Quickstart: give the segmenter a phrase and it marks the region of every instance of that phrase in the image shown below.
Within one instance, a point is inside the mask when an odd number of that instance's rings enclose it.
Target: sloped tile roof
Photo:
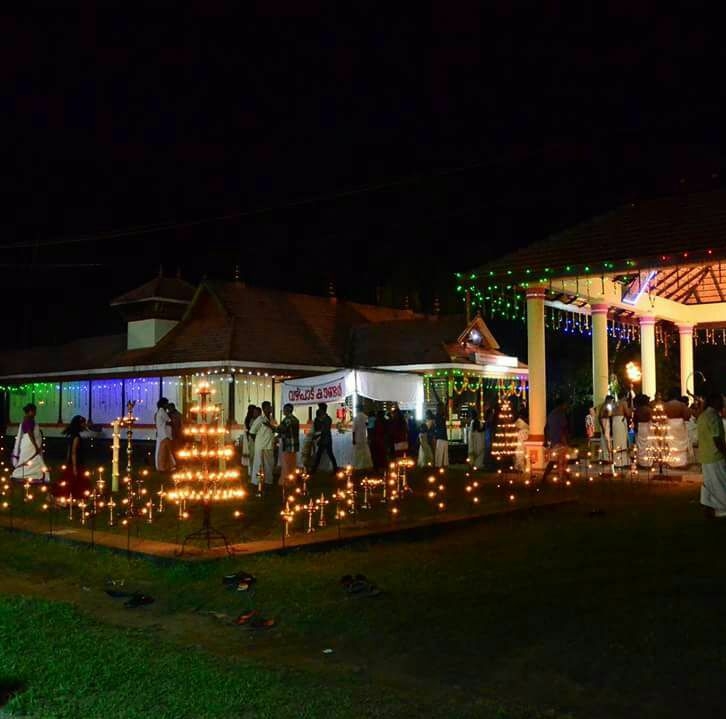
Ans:
[[[447,347],[456,341],[462,330],[466,325],[466,319],[461,316],[446,316],[435,319],[429,318],[386,322],[359,326],[353,331],[352,350],[354,365],[363,367],[410,364],[447,363],[452,361],[452,356]]]
[[[14,375],[47,374],[93,369],[206,362],[240,361],[283,366],[338,367],[349,366],[351,361],[351,338],[354,328],[371,323],[390,321],[413,322],[422,317],[409,311],[342,301],[333,302],[329,298],[249,287],[236,282],[204,284],[197,293],[183,320],[154,347],[125,351],[125,336],[91,338],[57,347],[41,348],[5,353],[0,357],[0,376]]]
[[[629,272],[639,267],[654,267],[688,263],[702,259],[726,259],[726,188],[711,191],[665,197],[626,204],[604,215],[592,219],[492,261],[473,272],[482,279],[493,278],[512,282],[537,281],[543,278],[621,272]],[[468,279],[470,273],[463,273],[462,279]]]
[[[148,282],[121,295],[110,302],[111,306],[143,301],[151,298],[190,302],[195,294],[195,286],[180,278],[157,276]]]
[[[111,335],[74,340],[63,345],[36,347],[0,353],[0,375],[15,375],[44,374],[49,375],[59,373],[101,368],[105,366],[116,366],[115,359],[126,355],[126,335]]]

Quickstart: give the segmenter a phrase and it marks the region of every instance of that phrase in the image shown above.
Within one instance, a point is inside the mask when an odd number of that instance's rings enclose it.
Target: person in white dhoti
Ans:
[[[42,433],[35,419],[37,409],[35,404],[30,403],[23,408],[25,415],[18,428],[12,455],[12,463],[14,468],[11,479],[26,481],[33,483],[50,482],[50,476],[44,460],[42,449]]]
[[[157,403],[157,409],[154,418],[156,429],[155,466],[158,472],[167,472],[172,471],[176,468],[176,464],[173,453],[173,432],[172,423],[166,408],[169,403],[168,399],[161,397]]]
[[[468,459],[471,466],[479,468],[483,467],[485,456],[485,442],[484,427],[482,423],[479,419],[476,411],[471,410],[471,421],[469,426],[468,447]]]
[[[607,395],[600,407],[598,415],[600,430],[601,456],[602,460],[606,462],[611,462],[612,436],[612,414],[614,410],[616,401],[612,395]]]
[[[515,422],[515,427],[517,434],[517,442],[515,450],[515,469],[520,472],[525,472],[527,469],[527,457],[525,444],[529,437],[529,426],[527,420],[526,409],[520,409],[518,416]]]
[[[437,468],[448,467],[449,463],[447,422],[445,405],[440,402],[434,420],[434,437],[435,441],[434,452],[434,463]]]
[[[272,409],[270,401],[264,401],[262,405],[262,414],[253,421],[250,430],[250,434],[254,439],[254,451],[251,481],[253,485],[258,486],[261,472],[264,478],[264,483],[268,485],[273,484],[274,476],[274,455],[275,437],[274,430],[276,426],[272,413]]]
[[[636,434],[637,463],[639,467],[650,468],[652,464],[653,452],[651,446],[653,443],[651,436],[651,431],[652,409],[650,405],[650,401],[648,395],[640,394],[634,399],[634,414],[633,416]]]
[[[689,463],[692,453],[686,424],[690,417],[690,413],[686,404],[681,401],[679,388],[672,388],[668,394],[668,399],[663,405],[665,413],[668,418],[669,430],[669,458],[668,465],[673,468],[679,468],[686,467]]]
[[[706,407],[697,420],[699,452],[703,476],[703,484],[701,489],[700,500],[705,509],[707,516],[721,518],[726,517],[726,443],[723,423],[721,419],[724,403],[721,394],[713,394],[706,399]]]
[[[373,464],[372,457],[368,441],[367,426],[368,428],[368,416],[364,411],[363,403],[359,403],[356,408],[357,412],[352,427],[353,461],[353,466],[355,470],[367,470],[373,468]]]

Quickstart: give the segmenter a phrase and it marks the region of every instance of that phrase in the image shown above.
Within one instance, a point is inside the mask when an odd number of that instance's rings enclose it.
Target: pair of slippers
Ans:
[[[223,576],[222,581],[225,586],[230,590],[242,591],[246,591],[250,590],[257,580],[253,575],[244,571],[240,571],[232,574]]]
[[[270,619],[262,617],[256,610],[251,610],[238,616],[234,623],[239,626],[247,626],[253,629],[269,629],[277,625],[276,619]]]
[[[144,594],[140,592],[127,592],[111,589],[106,590],[107,595],[113,598],[128,598],[124,603],[124,607],[129,608],[134,608],[147,605],[154,603],[154,598],[149,595]]]
[[[381,595],[382,591],[362,574],[345,575],[341,578],[340,583],[346,593],[351,596],[375,597]]]

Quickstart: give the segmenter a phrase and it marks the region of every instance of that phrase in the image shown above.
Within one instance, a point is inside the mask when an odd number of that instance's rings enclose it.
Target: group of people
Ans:
[[[655,404],[661,404],[667,421],[668,449],[667,466],[674,468],[683,468],[696,461],[694,447],[698,445],[696,420],[702,409],[698,401],[689,404],[688,398],[681,396],[678,389],[674,388],[667,393],[664,401],[659,395],[653,400],[643,394],[632,397],[625,393],[607,396],[597,412],[598,423],[600,430],[602,460],[612,463],[616,467],[625,467],[630,464],[631,448],[634,442],[637,453],[637,462],[640,467],[649,468],[653,463],[657,453],[653,451],[654,434],[652,424]],[[591,433],[594,422],[590,422]]]
[[[294,473],[297,466],[297,454],[300,450],[299,421],[293,413],[293,407],[290,403],[283,406],[283,419],[278,424],[273,415],[270,401],[264,401],[260,407],[250,403],[244,422],[244,428],[239,440],[242,465],[247,468],[251,483],[259,489],[262,483],[269,485],[273,484],[275,469],[275,447],[278,437],[280,442],[280,455],[281,477],[287,478]]]
[[[155,466],[158,471],[166,473],[176,469],[176,452],[183,446],[183,422],[181,413],[177,410],[176,406],[165,397],[161,397],[157,403],[157,409],[154,416],[154,422],[156,430]]]
[[[470,410],[470,420],[468,430],[468,459],[470,464],[475,467],[482,468],[490,465],[492,458],[492,450],[493,442],[499,423],[501,407],[499,402],[492,404],[487,404],[481,419],[475,410]],[[529,428],[526,409],[521,406],[516,413],[515,428],[517,435],[517,440],[514,452],[514,467],[519,471],[524,471],[526,467],[526,460],[525,443],[529,435]],[[511,403],[511,399],[504,399],[505,402]]]
[[[67,444],[64,463],[58,476],[52,482],[50,473],[45,463],[43,448],[43,435],[36,420],[37,406],[32,402],[23,407],[24,416],[18,428],[11,457],[13,468],[12,479],[35,484],[43,483],[50,485],[52,494],[57,497],[69,496],[80,497],[90,488],[89,472],[86,468],[86,437],[90,428],[85,417],[76,414],[63,431]]]

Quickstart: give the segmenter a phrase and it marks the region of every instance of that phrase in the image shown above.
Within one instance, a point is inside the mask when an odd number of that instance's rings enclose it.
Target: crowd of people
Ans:
[[[263,402],[261,406],[249,405],[238,442],[242,464],[247,470],[249,481],[257,487],[261,481],[271,485],[278,465],[281,477],[286,478],[293,475],[297,466],[299,452],[301,465],[312,474],[316,474],[325,458],[333,472],[338,472],[339,463],[334,451],[333,434],[333,422],[326,403],[319,403],[312,425],[301,438],[300,421],[295,417],[291,403],[283,406],[283,416],[279,424],[273,416],[271,403]],[[391,461],[407,457],[417,459],[419,466],[448,466],[448,435],[444,407],[436,413],[428,411],[423,422],[417,422],[411,414],[403,411],[395,403],[388,412],[381,410],[367,414],[363,402],[358,402],[349,435],[352,448],[352,465],[355,471],[374,470],[382,473]],[[277,446],[280,461],[274,460]]]
[[[607,395],[597,413],[597,424],[589,423],[591,435],[593,426],[598,426],[600,433],[601,456],[604,461],[611,462],[617,469],[629,466],[635,448],[637,464],[642,468],[649,468],[653,463],[655,454],[653,450],[654,434],[652,425],[656,406],[661,406],[667,425],[668,447],[668,466],[672,468],[684,468],[696,461],[695,449],[698,445],[697,419],[705,405],[698,397],[690,403],[688,398],[681,395],[679,389],[675,388],[668,392],[664,398],[659,394],[653,399],[643,394],[632,396],[624,392],[617,395]]]
[[[471,465],[480,468],[491,467],[494,460],[492,454],[493,442],[499,425],[502,406],[500,402],[486,403],[481,419],[475,409],[469,412],[468,439],[468,460]],[[503,401],[509,403],[512,415],[516,417],[514,425],[517,436],[516,446],[513,453],[514,467],[517,471],[526,471],[526,460],[525,443],[529,435],[528,415],[525,407],[521,406],[515,411],[514,401],[506,397]]]
[[[726,517],[726,424],[723,395],[717,394],[690,402],[674,388],[664,399],[659,396],[652,400],[645,395],[608,395],[597,411],[592,408],[586,422],[586,433],[591,439],[599,428],[602,459],[618,467],[629,466],[634,445],[638,464],[647,469],[658,459],[652,451],[654,412],[662,407],[663,421],[667,422],[668,468],[678,468],[699,461],[704,475],[700,501],[712,516]],[[290,404],[285,404],[279,424],[274,418],[270,401],[259,406],[249,405],[239,440],[241,459],[252,485],[273,484],[277,466],[283,481],[296,473],[299,455],[306,470],[316,474],[324,457],[329,460],[333,472],[339,471],[333,444],[333,423],[325,403],[319,403],[312,426],[301,440],[300,424]],[[420,467],[445,467],[449,464],[446,406],[441,402],[436,412],[428,411],[420,422],[394,404],[388,413],[380,409],[369,416],[362,401],[358,403],[350,434],[354,470],[383,472],[392,460],[414,457]],[[32,402],[25,406],[12,451],[13,479],[34,482],[50,482],[43,454],[43,437],[36,419],[37,407]],[[90,428],[85,417],[76,414],[64,431],[67,445],[64,468],[54,483],[54,494],[80,496],[90,487],[85,441]],[[165,398],[159,400],[154,417],[156,432],[155,467],[162,473],[176,469],[176,453],[183,444],[182,414]],[[545,437],[550,459],[543,476],[545,482],[554,468],[563,468],[570,444],[569,402],[560,397],[546,420]],[[487,467],[500,415],[499,404],[487,405],[482,418],[472,410],[468,427],[468,459],[474,466]],[[524,447],[529,431],[524,411],[516,414],[517,446],[513,457],[518,470],[524,470],[526,463]]]

